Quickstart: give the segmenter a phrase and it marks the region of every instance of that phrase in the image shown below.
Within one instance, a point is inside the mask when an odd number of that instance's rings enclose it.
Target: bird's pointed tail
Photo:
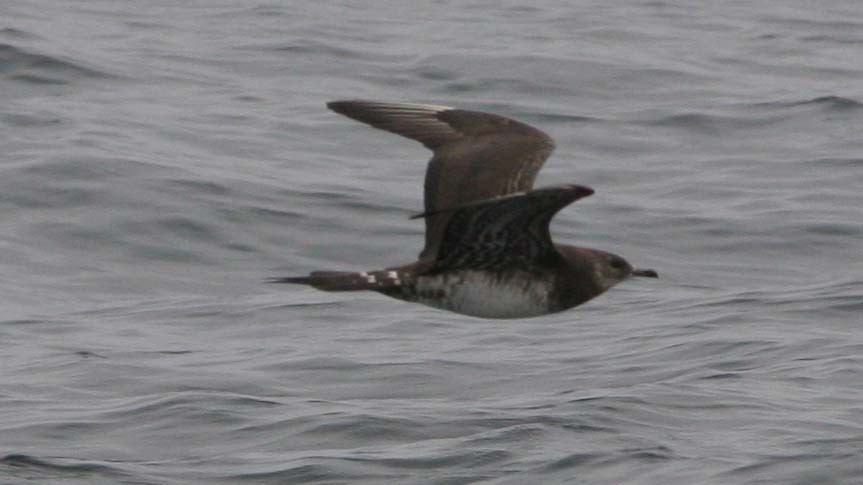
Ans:
[[[308,285],[323,291],[355,291],[370,290],[377,291],[403,285],[403,275],[398,270],[378,270],[380,271],[355,272],[314,271],[307,276],[276,277],[266,280],[270,283],[283,283]]]

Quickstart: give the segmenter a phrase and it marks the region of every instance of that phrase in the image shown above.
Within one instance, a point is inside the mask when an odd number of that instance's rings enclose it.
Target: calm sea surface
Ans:
[[[863,484],[863,5],[858,0],[729,2],[611,1],[186,1],[49,0],[0,2],[0,484],[400,484],[537,483],[644,484]],[[367,269],[412,261],[422,244],[422,223],[406,218],[421,207],[421,183],[429,153],[419,145],[327,112],[324,102],[344,98],[424,102],[492,111],[531,123],[555,137],[559,147],[539,176],[538,185],[570,182],[592,186],[597,194],[562,211],[551,228],[558,241],[611,250],[638,266],[656,268],[662,279],[629,281],[574,311],[510,322],[475,319],[364,293],[328,294],[301,287],[264,285],[264,278],[323,269]]]

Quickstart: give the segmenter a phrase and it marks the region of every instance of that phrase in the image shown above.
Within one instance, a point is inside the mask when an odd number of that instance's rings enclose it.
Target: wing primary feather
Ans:
[[[452,216],[452,208],[476,201],[530,191],[539,170],[554,149],[554,142],[550,136],[536,128],[516,120],[495,114],[428,104],[416,104],[351,100],[332,101],[326,105],[335,112],[377,128],[415,140],[432,150],[434,154],[427,167],[424,188],[424,213],[413,217],[426,219],[426,244],[420,256],[422,260],[433,260],[448,218]]]

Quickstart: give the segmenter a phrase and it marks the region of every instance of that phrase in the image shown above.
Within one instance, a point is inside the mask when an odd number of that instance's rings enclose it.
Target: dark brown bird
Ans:
[[[657,277],[656,271],[634,269],[625,259],[605,251],[552,243],[549,227],[552,217],[565,206],[593,193],[593,189],[575,184],[533,189],[534,178],[554,148],[554,141],[542,131],[520,122],[493,114],[429,105],[359,101],[335,101],[327,104],[330,109],[351,118],[418,141],[435,152],[427,168],[424,191],[425,211],[420,215],[426,222],[425,246],[417,262],[376,271],[356,272],[316,271],[307,276],[274,278],[271,282],[305,284],[326,291],[372,290],[395,298],[469,315],[487,318],[525,318],[557,312],[582,304],[631,276]]]

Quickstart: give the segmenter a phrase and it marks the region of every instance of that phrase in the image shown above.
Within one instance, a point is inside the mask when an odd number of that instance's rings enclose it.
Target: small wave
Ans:
[[[604,455],[597,453],[574,453],[548,464],[543,467],[543,471],[548,472],[552,472],[569,469],[586,465],[593,462],[603,459]]]
[[[238,46],[236,50],[263,52],[275,52],[288,54],[309,55],[323,55],[341,58],[351,58],[362,57],[356,52],[347,48],[334,46],[319,42],[307,41],[308,42],[285,44],[262,44]]]
[[[40,128],[45,127],[58,126],[62,124],[62,120],[55,116],[50,116],[28,113],[0,113],[0,122],[9,126],[25,128]]]
[[[759,117],[731,115],[723,115],[693,112],[685,112],[654,118],[634,120],[633,123],[652,127],[677,128],[705,133],[715,133],[728,130],[748,130],[767,125],[776,121],[776,117],[759,116]]]
[[[0,75],[8,79],[20,82],[35,84],[69,84],[78,78],[90,79],[111,78],[116,77],[111,74],[88,67],[76,62],[69,61],[43,54],[33,53],[10,44],[0,44]]]
[[[821,43],[829,43],[843,45],[858,45],[863,43],[863,38],[861,38],[857,35],[843,35],[832,34],[828,35],[813,35],[802,37],[799,39],[804,42]]]
[[[834,109],[849,109],[863,107],[863,103],[860,102],[853,99],[834,95],[818,97],[808,100],[791,103],[788,106],[801,106],[810,105],[823,106]]]
[[[388,457],[373,459],[358,459],[354,458],[350,460],[383,465],[391,468],[402,469],[417,469],[422,470],[446,467],[477,468],[506,461],[512,457],[511,453],[504,450],[491,449],[451,453],[446,453],[435,456],[393,457]]]
[[[562,123],[587,123],[589,122],[602,123],[607,121],[600,118],[587,116],[546,113],[529,113],[535,120]]]
[[[840,96],[823,96],[805,100],[789,101],[778,101],[740,105],[733,109],[722,114],[699,112],[688,112],[676,113],[665,116],[634,120],[635,123],[651,126],[681,128],[706,132],[713,132],[724,129],[743,129],[747,130],[769,125],[789,119],[785,111],[796,107],[798,112],[802,108],[813,108],[818,110],[837,111],[850,111],[863,107],[863,102]],[[764,113],[767,109],[771,114]]]
[[[80,479],[87,475],[94,475],[102,478],[127,476],[125,472],[116,468],[100,464],[83,462],[77,463],[61,463],[55,459],[51,460],[40,458],[27,454],[11,453],[0,458],[0,471],[4,468],[13,469],[16,476],[25,476],[31,479],[62,479],[66,477],[73,477]],[[62,459],[68,462],[69,459]]]
[[[37,39],[38,36],[28,32],[21,30],[7,27],[0,29],[0,38],[3,38],[19,40],[30,40]]]
[[[697,113],[680,113],[648,121],[647,123],[654,126],[683,127],[706,129],[714,128],[719,118],[714,116]]]
[[[753,107],[782,108],[786,108],[802,106],[812,106],[821,107],[829,109],[842,110],[854,109],[863,107],[863,103],[854,99],[837,95],[826,95],[804,100],[788,101],[776,101],[752,104]]]
[[[252,483],[256,484],[271,483],[276,484],[297,483],[348,483],[358,480],[373,480],[366,483],[375,483],[375,479],[380,480],[379,484],[384,482],[391,483],[395,477],[390,474],[383,474],[359,472],[352,472],[339,467],[320,464],[304,464],[285,468],[280,470],[248,473],[223,477],[230,483]]]
[[[287,56],[299,56],[303,58],[314,59],[325,57],[339,59],[362,60],[373,62],[401,62],[412,58],[407,55],[358,50],[341,45],[305,39],[301,41],[289,43],[248,44],[235,47],[235,50],[274,53]]]
[[[863,167],[863,158],[819,158],[815,159],[808,159],[792,162],[797,166],[803,168],[808,168],[815,167],[836,169],[845,168],[858,168]]]
[[[303,432],[304,435],[315,435],[325,437],[335,436],[345,440],[367,440],[372,439],[394,441],[406,441],[423,439],[432,433],[429,426],[415,420],[404,418],[394,418],[364,414],[338,417],[330,417],[326,422],[318,424]]]

